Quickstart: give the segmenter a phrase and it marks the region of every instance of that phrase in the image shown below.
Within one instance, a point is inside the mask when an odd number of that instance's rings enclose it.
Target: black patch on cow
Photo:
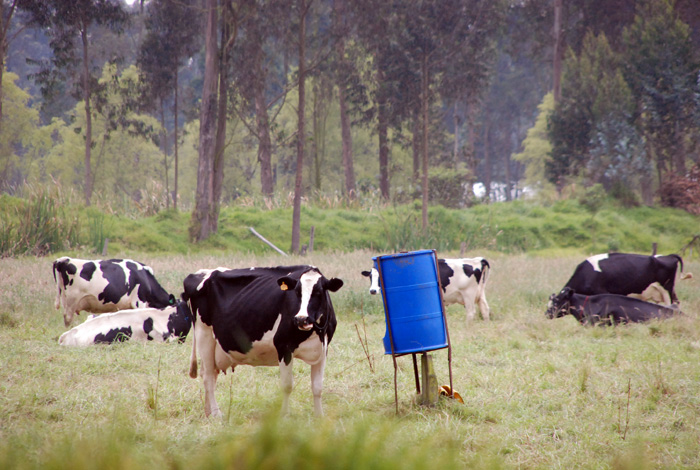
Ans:
[[[131,327],[123,327],[109,330],[105,335],[101,333],[95,336],[94,343],[107,343],[122,342],[130,339],[132,335],[132,331]]]
[[[445,292],[447,287],[450,283],[450,281],[454,274],[454,272],[450,266],[446,263],[444,259],[438,259],[438,272],[440,277],[440,281],[443,292]]]
[[[83,267],[80,273],[80,277],[86,280],[87,281],[91,281],[92,278],[97,268],[96,264],[93,262],[88,262],[83,265]]]
[[[69,279],[69,275],[74,275],[77,271],[77,267],[73,264],[67,259],[64,259],[60,261],[55,261],[53,265],[54,274],[54,278],[56,281],[56,271],[61,276],[62,286],[70,286],[74,280]]]
[[[149,317],[144,321],[143,325],[143,329],[148,338],[149,342],[150,341],[154,339],[150,336],[150,334],[153,330],[153,317]]]
[[[108,260],[100,262],[100,268],[104,277],[107,281],[107,285],[102,292],[98,295],[98,299],[104,303],[112,303],[116,304],[129,290],[129,288],[123,268],[118,263],[122,260]]]
[[[177,301],[176,306],[176,311],[169,315],[167,324],[168,332],[163,334],[164,340],[172,335],[178,337],[180,342],[184,342],[192,326],[192,316],[189,307],[186,302],[181,301]]]

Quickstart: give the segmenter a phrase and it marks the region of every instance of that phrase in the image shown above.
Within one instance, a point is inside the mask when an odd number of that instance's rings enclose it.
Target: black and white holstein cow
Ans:
[[[677,307],[660,305],[631,297],[613,294],[585,295],[579,294],[569,287],[565,287],[560,293],[551,295],[546,313],[547,318],[558,318],[571,313],[580,323],[589,325],[598,324],[602,325],[635,322],[644,322],[654,319],[664,319],[681,313]]]
[[[190,377],[197,378],[197,353],[201,357],[202,373],[205,392],[205,415],[221,416],[215,397],[215,387],[218,374],[240,365],[263,366],[279,366],[283,399],[282,410],[286,413],[293,384],[293,358],[298,358],[311,365],[311,381],[315,413],[323,414],[321,400],[324,370],[328,347],[335,331],[337,322],[329,292],[335,292],[342,287],[343,281],[336,278],[326,279],[317,268],[309,266],[256,267],[245,269],[230,269],[201,270],[185,278],[183,299],[188,301],[194,318],[194,339],[190,367]]]
[[[476,312],[475,304],[478,303],[481,314],[484,320],[489,320],[490,309],[486,299],[485,290],[490,267],[488,261],[480,256],[475,258],[443,259],[438,259],[438,270],[443,293],[444,305],[459,304],[465,306],[467,320],[473,320]],[[362,271],[362,275],[370,278],[370,286],[369,293],[373,295],[378,294],[381,289],[378,270],[375,265],[371,271]]]
[[[175,297],[167,292],[155,279],[152,268],[141,263],[129,259],[87,260],[64,257],[55,260],[53,264],[53,274],[58,289],[55,305],[56,310],[63,304],[64,312],[64,321],[66,328],[71,324],[75,315],[84,310],[93,313],[114,312],[120,310],[148,307],[161,309],[175,304]]]
[[[627,295],[639,298],[643,300],[653,300],[662,304],[679,303],[674,288],[677,268],[680,263],[680,272],[683,273],[683,262],[681,257],[675,254],[663,256],[652,256],[637,254],[611,253],[592,256],[577,266],[574,273],[564,287],[572,288],[577,294],[586,295],[609,294]],[[681,279],[692,277],[692,274],[685,274]]]
[[[187,303],[177,300],[176,305],[167,307],[163,309],[149,308],[132,309],[99,315],[90,315],[85,322],[62,334],[59,339],[59,344],[66,346],[86,346],[95,344],[121,342],[129,340],[167,342],[184,342],[192,324],[192,318]]]

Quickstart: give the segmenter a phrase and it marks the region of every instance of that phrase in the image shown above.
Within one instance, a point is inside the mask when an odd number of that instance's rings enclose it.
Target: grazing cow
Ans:
[[[146,307],[163,308],[175,304],[175,297],[167,292],[155,279],[152,268],[130,259],[86,260],[64,257],[55,260],[53,264],[53,274],[58,290],[54,308],[59,309],[62,303],[64,310],[64,321],[66,328],[72,323],[74,316],[83,310],[93,313],[113,312],[120,310]]]
[[[586,295],[579,294],[569,287],[565,287],[559,294],[552,294],[549,300],[548,307],[545,314],[549,319],[558,318],[571,313],[581,324],[615,324],[633,322],[643,322],[655,319],[667,318],[680,313],[679,308],[672,306],[665,306],[626,296],[612,294]]]
[[[678,303],[674,287],[678,263],[683,273],[683,262],[681,257],[675,254],[664,256],[652,256],[636,254],[616,253],[593,255],[578,265],[571,277],[564,287],[568,287],[574,290],[577,294],[588,295],[604,294],[635,295],[644,300],[661,299],[664,304]],[[692,277],[692,274],[685,274],[681,279]]]
[[[192,318],[187,303],[178,300],[175,305],[161,309],[151,308],[131,309],[98,315],[90,315],[85,322],[62,334],[59,339],[59,344],[66,346],[86,346],[94,344],[119,342],[129,340],[168,342],[184,342],[192,324]]]
[[[185,278],[183,299],[188,301],[194,318],[194,339],[190,367],[190,377],[197,378],[197,353],[201,357],[202,373],[205,391],[205,415],[221,416],[215,397],[216,380],[219,372],[241,365],[264,366],[279,366],[283,398],[283,413],[288,410],[288,400],[293,384],[293,358],[298,358],[311,365],[311,383],[316,414],[322,414],[321,396],[324,370],[328,346],[333,336],[337,323],[329,292],[335,292],[342,287],[343,281],[336,278],[326,279],[317,268],[310,266],[282,266],[265,268],[201,270]]]
[[[475,304],[478,303],[481,314],[484,320],[489,320],[490,310],[485,294],[486,284],[490,268],[488,261],[480,256],[475,258],[445,259],[438,259],[438,268],[445,305],[458,304],[464,305],[468,320],[473,320],[476,312]],[[370,286],[369,293],[375,295],[381,291],[378,272],[376,266],[370,271],[362,271],[362,275],[370,278]]]

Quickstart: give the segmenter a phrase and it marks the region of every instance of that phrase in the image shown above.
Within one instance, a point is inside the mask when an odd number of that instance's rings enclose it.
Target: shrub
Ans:
[[[680,208],[694,215],[700,215],[700,166],[696,165],[684,176],[680,176],[672,173],[661,186],[658,192],[662,205],[669,207]]]

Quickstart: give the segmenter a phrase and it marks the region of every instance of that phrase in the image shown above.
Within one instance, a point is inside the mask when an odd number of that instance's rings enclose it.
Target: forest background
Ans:
[[[572,197],[594,214],[606,196],[627,207],[665,205],[700,214],[700,12],[692,0],[592,1],[493,1],[471,0],[374,2],[366,0],[274,0],[156,0],[127,3],[115,0],[3,0],[0,30],[0,192],[25,198],[37,188],[51,187],[56,193],[79,192],[85,206],[95,205],[111,213],[152,215],[168,208],[190,212],[188,237],[196,242],[218,232],[221,205],[255,205],[270,210],[288,203],[292,208],[291,252],[300,251],[301,200],[333,200],[347,207],[367,207],[375,201],[397,205],[416,202],[422,213],[422,236],[429,236],[428,207],[440,205],[450,209],[530,197],[547,204]],[[38,204],[52,198],[43,192]]]

